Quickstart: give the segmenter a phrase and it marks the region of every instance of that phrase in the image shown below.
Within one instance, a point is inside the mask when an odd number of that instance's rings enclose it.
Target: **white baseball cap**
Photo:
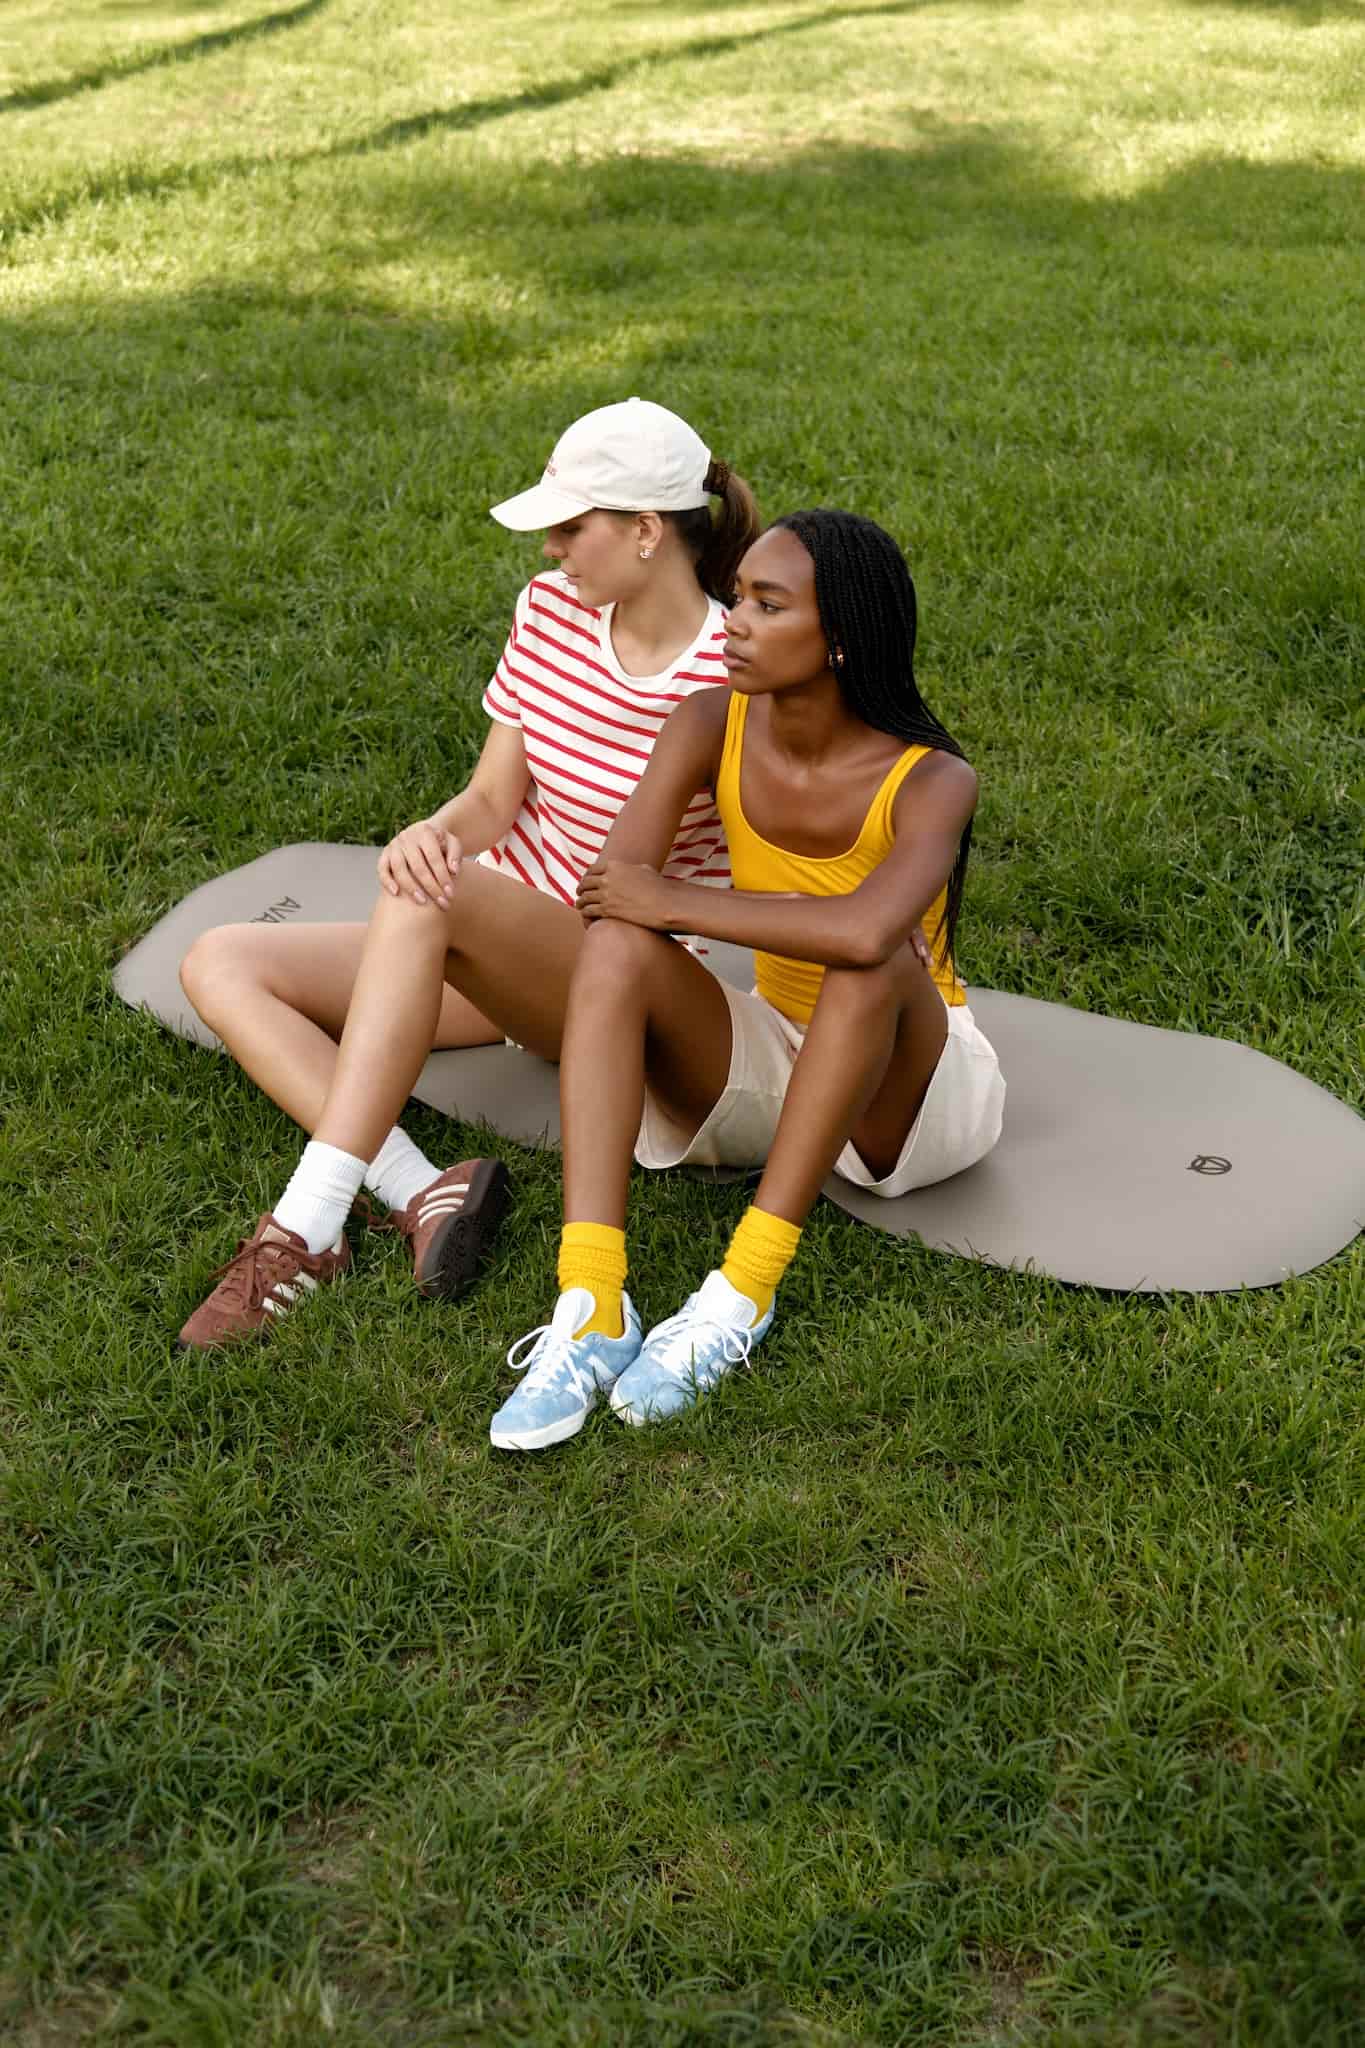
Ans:
[[[703,506],[709,499],[705,484],[711,452],[684,420],[659,404],[633,397],[583,415],[566,430],[555,446],[539,484],[491,508],[491,516],[513,531],[537,531],[578,516],[592,509],[678,511]]]

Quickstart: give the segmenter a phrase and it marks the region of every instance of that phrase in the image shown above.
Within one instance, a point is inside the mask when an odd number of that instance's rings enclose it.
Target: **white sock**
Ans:
[[[392,1211],[407,1208],[413,1197],[428,1187],[438,1178],[440,1169],[433,1165],[401,1128],[395,1124],[364,1174],[364,1185]]]
[[[342,1229],[366,1173],[366,1162],[314,1138],[307,1145],[283,1196],[273,1211],[277,1223],[303,1238],[311,1254],[338,1247]]]

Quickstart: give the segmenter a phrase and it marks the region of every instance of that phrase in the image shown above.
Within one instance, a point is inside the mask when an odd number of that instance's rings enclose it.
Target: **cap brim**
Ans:
[[[506,527],[515,531],[536,531],[580,516],[593,508],[586,500],[560,491],[543,482],[528,490],[491,508],[491,516]]]

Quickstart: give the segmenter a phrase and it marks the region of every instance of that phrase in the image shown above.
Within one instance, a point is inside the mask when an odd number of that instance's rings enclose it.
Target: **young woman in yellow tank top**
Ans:
[[[535,1449],[574,1434],[602,1394],[626,1422],[657,1420],[689,1405],[762,1338],[805,1219],[830,1169],[888,1198],[963,1170],[988,1152],[999,1136],[1005,1088],[993,1050],[975,1024],[954,964],[954,938],[977,792],[976,775],[920,697],[914,679],[915,593],[903,556],[883,529],[851,514],[817,510],[782,519],[747,550],[726,632],[731,691],[693,697],[672,714],[636,792],[580,887],[579,907],[588,927],[571,985],[561,1064],[565,1221],[559,1260],[560,1297],[551,1320],[508,1356],[525,1377],[492,1422],[491,1441],[503,1448]],[[632,1152],[647,1167],[693,1162],[763,1167],[755,1198],[719,1267],[678,1312],[645,1336],[624,1287],[626,1198]],[[734,891],[707,890],[659,874],[686,803],[713,788],[730,844]],[[749,995],[726,987],[670,936],[689,932],[754,948],[757,988]],[[928,970],[912,942],[921,922],[930,947]]]

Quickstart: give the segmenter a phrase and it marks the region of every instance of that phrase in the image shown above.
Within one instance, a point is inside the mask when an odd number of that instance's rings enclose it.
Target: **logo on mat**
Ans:
[[[1231,1170],[1231,1160],[1219,1155],[1197,1154],[1189,1163],[1188,1170],[1205,1175],[1224,1175]]]
[[[252,922],[275,923],[282,922],[290,915],[299,911],[303,906],[291,897],[287,896],[273,904],[250,920]]]

